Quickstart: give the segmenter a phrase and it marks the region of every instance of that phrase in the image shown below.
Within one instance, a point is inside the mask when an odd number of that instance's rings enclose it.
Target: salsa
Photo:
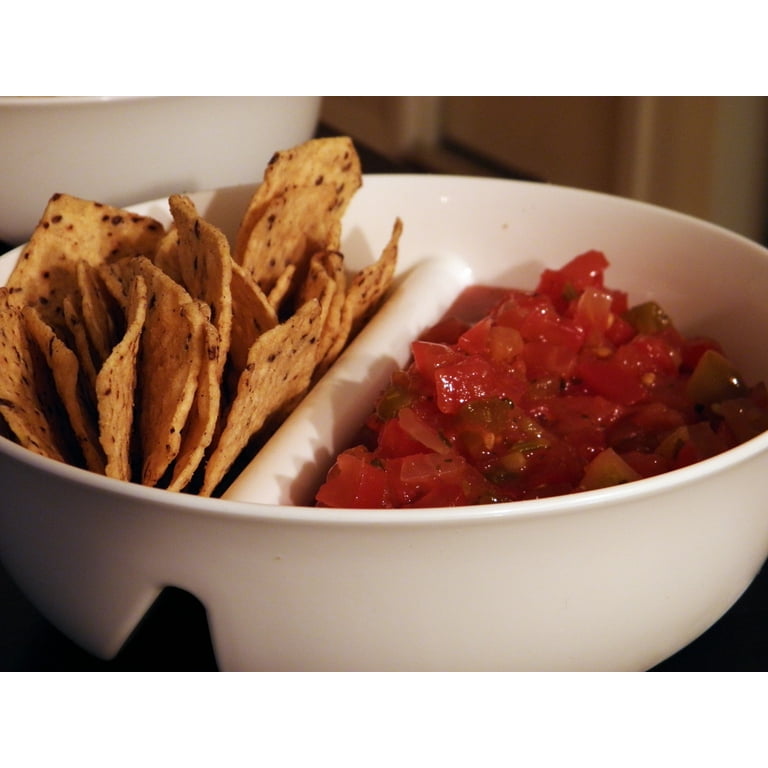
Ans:
[[[606,287],[604,277],[608,262],[604,254],[593,249],[576,257],[561,268],[544,270],[534,291],[477,286],[466,289],[444,319],[412,344],[412,362],[396,372],[378,399],[358,445],[340,454],[316,496],[318,506],[380,508],[450,506],[503,502],[554,496],[624,483],[679,468],[720,453],[768,429],[768,391],[764,383],[748,385],[713,338],[683,336],[663,308],[653,301],[630,306],[627,292]]]

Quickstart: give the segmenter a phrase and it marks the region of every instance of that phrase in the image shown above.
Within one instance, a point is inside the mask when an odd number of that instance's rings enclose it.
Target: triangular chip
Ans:
[[[282,150],[274,154],[265,170],[262,182],[252,197],[240,226],[235,246],[235,262],[244,263],[246,251],[256,223],[264,217],[266,208],[270,201],[291,189],[302,186],[330,185],[335,191],[336,215],[340,218],[352,197],[362,184],[361,162],[351,139],[345,136],[313,139],[290,149]]]
[[[198,340],[207,320],[198,303],[191,298],[187,291],[144,257],[117,262],[111,269],[118,283],[124,286],[123,293],[127,296],[129,292],[127,286],[139,274],[146,281],[148,292],[148,307],[139,352],[138,379],[138,433],[142,461],[141,482],[146,485],[157,485],[180,450],[183,429],[194,400],[201,364],[201,345]]]
[[[57,331],[64,326],[63,298],[74,294],[77,289],[77,262],[84,261],[94,266],[115,260],[128,255],[151,254],[165,231],[163,226],[152,218],[131,213],[122,209],[64,194],[57,194],[51,198],[29,242],[22,250],[21,255],[7,283],[17,303],[37,306],[43,319]]]
[[[205,321],[198,342],[201,346],[201,363],[194,401],[182,433],[181,445],[174,465],[172,478],[168,486],[168,490],[180,491],[186,488],[192,480],[214,436],[220,412],[221,390],[219,367],[219,335],[212,323]]]
[[[88,383],[91,403],[95,402],[95,387],[98,370],[93,356],[93,352],[83,320],[82,315],[75,305],[74,297],[66,296],[63,301],[63,306],[65,325],[69,335],[71,347],[76,354],[82,371]]]
[[[402,222],[398,217],[393,226],[391,236],[381,255],[377,261],[361,270],[351,281],[348,288],[343,314],[351,316],[351,336],[355,335],[370,317],[389,288],[394,277],[397,260],[399,241],[403,229]]]
[[[80,300],[80,313],[93,354],[96,367],[98,370],[110,354],[121,329],[116,321],[116,311],[115,302],[106,290],[95,268],[86,262],[78,262],[76,271]]]
[[[346,296],[346,278],[342,254],[337,251],[323,251],[315,254],[311,259],[306,279],[299,293],[299,302],[303,303],[313,298],[317,298],[323,307],[322,316],[322,329],[318,344],[318,366],[324,367],[326,357],[340,335],[342,313]]]
[[[232,260],[228,241],[220,230],[199,216],[191,199],[183,195],[172,195],[168,201],[178,235],[178,268],[182,284],[193,298],[205,302],[211,310],[211,321],[218,334],[218,371],[221,375],[229,348],[232,326]]]
[[[290,188],[267,202],[263,217],[255,223],[243,252],[237,260],[266,293],[270,292],[287,269],[294,267],[298,281],[303,277],[308,259],[316,251],[326,249],[338,249],[341,224],[341,213],[338,207],[338,196],[334,188],[327,183],[315,186]]]
[[[182,284],[182,277],[179,262],[179,234],[175,225],[171,225],[167,232],[159,242],[151,258],[153,263],[175,281]]]
[[[87,398],[83,395],[78,358],[42,319],[35,307],[28,306],[23,309],[22,313],[28,333],[38,346],[46,361],[52,374],[57,392],[67,414],[71,428],[77,440],[84,459],[86,468],[100,474],[104,474],[105,460],[99,442],[95,416],[86,406]]]
[[[304,393],[309,385],[315,365],[320,315],[320,303],[314,300],[303,305],[291,318],[259,336],[249,352],[247,364],[240,378],[236,397],[227,415],[225,426],[207,463],[201,495],[209,496],[214,492],[237,457],[272,415]]]
[[[128,298],[125,335],[115,346],[98,373],[95,386],[99,419],[99,438],[106,457],[105,475],[128,482],[132,479],[132,468],[131,453],[137,378],[138,350],[147,310],[147,285],[143,277],[139,276],[130,282]]]
[[[293,286],[297,270],[296,264],[288,264],[269,290],[268,299],[270,305],[279,313],[283,305],[290,293]]]
[[[68,448],[68,440],[56,408],[56,393],[50,374],[35,345],[30,343],[20,309],[11,304],[9,293],[5,288],[0,288],[0,358],[3,368],[0,378],[0,412],[8,428],[19,444],[40,455],[66,462],[72,458]]]
[[[331,347],[327,352],[321,369],[330,366],[369,318],[376,309],[392,282],[396,267],[399,241],[402,231],[402,222],[398,217],[394,224],[390,239],[378,260],[359,271],[349,283],[341,313],[339,333]]]
[[[233,322],[230,349],[230,368],[238,379],[246,365],[248,353],[252,345],[261,334],[275,327],[278,323],[276,311],[264,293],[240,265],[232,262],[232,282]]]

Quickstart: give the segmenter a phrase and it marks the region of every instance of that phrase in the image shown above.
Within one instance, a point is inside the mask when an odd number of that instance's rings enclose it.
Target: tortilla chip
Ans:
[[[110,354],[120,331],[116,316],[117,309],[114,301],[105,288],[95,268],[86,262],[78,262],[76,272],[80,301],[80,313],[96,366],[98,370]]]
[[[51,198],[29,242],[23,249],[19,260],[7,283],[16,303],[36,305],[43,320],[58,331],[64,326],[63,299],[77,291],[77,264],[80,260],[92,265],[114,261],[128,255],[151,254],[165,231],[163,226],[152,218],[131,213],[121,209],[63,194],[57,194]]]
[[[323,251],[315,254],[310,261],[307,277],[299,293],[299,301],[303,303],[316,297],[322,305],[322,329],[318,345],[318,366],[324,369],[326,357],[340,335],[342,313],[346,295],[346,278],[342,254],[337,251]]]
[[[231,284],[233,308],[233,320],[230,349],[229,351],[231,367],[238,376],[245,369],[249,350],[258,337],[266,331],[275,327],[278,322],[276,311],[264,293],[239,264],[232,263],[232,280]]]
[[[315,365],[320,313],[320,303],[313,299],[301,307],[291,318],[259,336],[250,350],[246,367],[240,378],[236,397],[227,415],[224,428],[206,465],[204,482],[199,494],[206,496],[211,495],[241,452],[264,425],[269,417],[304,393],[309,385]]]
[[[399,241],[403,229],[402,222],[398,217],[394,223],[391,236],[379,259],[373,264],[361,270],[350,283],[344,309],[344,314],[350,313],[352,319],[351,330],[351,336],[355,335],[370,317],[389,288],[393,279],[396,267]]]
[[[182,277],[179,262],[179,234],[175,225],[171,225],[167,232],[159,242],[151,258],[152,262],[176,282],[182,285]]]
[[[130,283],[125,335],[115,346],[98,373],[95,384],[99,424],[99,438],[106,457],[105,475],[128,482],[132,479],[132,438],[134,422],[134,405],[136,398],[138,351],[147,311],[148,294],[146,281],[139,275]]]
[[[169,199],[169,205],[178,234],[177,258],[181,283],[193,298],[203,301],[210,307],[212,322],[218,334],[217,351],[218,373],[222,372],[230,344],[233,311],[231,286],[232,274],[232,260],[228,241],[220,230],[199,216],[191,199],[182,195],[172,195]],[[207,345],[209,353],[213,347]]]
[[[159,482],[180,450],[183,429],[194,400],[201,364],[201,346],[199,341],[206,319],[197,302],[179,285],[144,257],[122,260],[111,267],[114,279],[109,284],[121,284],[126,297],[131,281],[137,276],[143,277],[147,284],[148,300],[146,317],[139,350],[138,377],[138,432],[142,466],[141,483],[154,486]]]
[[[86,468],[100,474],[104,473],[105,459],[100,447],[94,413],[89,413],[82,390],[83,385],[80,376],[80,368],[77,357],[42,319],[34,306],[23,307],[22,314],[27,331],[42,353],[49,367],[59,396],[68,417],[70,425],[81,449]]]
[[[337,337],[326,354],[322,368],[327,369],[338,357],[345,347],[354,337],[376,309],[392,282],[396,267],[399,241],[402,231],[402,221],[398,218],[394,223],[391,237],[378,260],[359,271],[349,284],[341,314],[339,331]]]
[[[93,357],[93,352],[81,314],[76,307],[71,297],[65,297],[63,301],[63,308],[65,323],[69,336],[71,347],[77,356],[82,371],[88,383],[88,390],[91,403],[95,402],[95,387],[98,370]]]
[[[269,303],[278,314],[287,299],[293,286],[297,270],[295,264],[291,264],[287,266],[269,291],[268,298]]]
[[[297,187],[325,184],[333,187],[336,193],[336,216],[340,219],[352,197],[362,184],[362,173],[360,159],[350,138],[343,136],[310,140],[290,149],[280,151],[274,154],[265,170],[262,182],[252,197],[240,226],[235,245],[235,262],[244,263],[246,251],[256,223],[261,220],[270,201]]]
[[[186,488],[192,480],[215,434],[220,411],[221,393],[219,366],[220,353],[219,348],[219,335],[212,323],[205,321],[198,342],[201,346],[201,364],[195,398],[182,434],[181,447],[175,461],[172,478],[168,486],[168,490],[180,491]]]
[[[40,455],[62,461],[71,461],[72,455],[68,448],[69,441],[56,410],[57,397],[50,374],[35,345],[31,344],[26,332],[21,310],[13,304],[8,290],[0,287],[0,359],[3,365],[3,374],[0,378],[0,412],[6,425],[20,445]]]
[[[301,280],[306,270],[306,262],[315,251],[326,249],[338,249],[341,225],[341,217],[337,193],[330,184],[291,188],[269,201],[263,216],[253,227],[245,248],[238,261],[266,294],[270,292],[287,269],[294,267],[297,280]],[[291,289],[284,291],[287,296]]]
[[[97,271],[105,287],[110,295],[122,310],[124,316],[128,315],[129,299],[134,273],[130,267],[131,261],[129,258],[113,264],[105,264],[98,267]]]

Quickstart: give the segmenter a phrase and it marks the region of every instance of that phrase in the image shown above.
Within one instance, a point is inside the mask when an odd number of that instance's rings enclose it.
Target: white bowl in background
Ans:
[[[88,96],[80,97],[0,97],[0,241],[18,245],[30,236],[52,194],[62,192],[119,206],[181,192],[258,182],[275,148],[293,146],[311,137],[317,125],[321,97],[274,97],[254,96],[206,97],[140,96],[134,97]]]
[[[372,260],[387,240],[395,215],[404,219],[397,284],[390,300],[249,468],[250,480],[225,499],[205,499],[119,482],[44,459],[0,437],[0,559],[25,593],[55,625],[94,655],[113,657],[164,586],[173,585],[195,594],[206,608],[216,659],[223,670],[638,670],[650,668],[688,644],[721,617],[749,585],[768,555],[768,433],[700,464],[622,486],[541,500],[447,509],[369,510],[319,509],[307,504],[335,452],[346,444],[382,382],[407,353],[409,339],[441,313],[449,297],[469,281],[532,288],[544,267],[556,267],[591,247],[604,251],[611,262],[605,282],[630,291],[632,301],[658,299],[685,332],[715,334],[751,381],[768,376],[768,348],[761,336],[768,323],[768,250],[705,222],[655,207],[600,194],[533,183],[440,176],[368,176],[345,216],[344,250],[352,268]],[[192,195],[200,209],[232,235],[251,190],[245,187]],[[134,208],[168,221],[166,202],[161,200]],[[1,283],[19,251],[0,259]]]

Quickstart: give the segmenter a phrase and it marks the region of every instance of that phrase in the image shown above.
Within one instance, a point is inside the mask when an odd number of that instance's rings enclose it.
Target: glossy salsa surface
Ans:
[[[768,429],[768,397],[765,384],[747,385],[715,339],[683,336],[661,306],[651,301],[630,306],[628,292],[606,286],[607,259],[601,251],[587,251],[560,268],[544,270],[534,291],[478,286],[467,288],[440,322],[412,344],[412,360],[406,369],[397,371],[375,405],[356,446],[340,454],[315,498],[319,506],[373,508],[430,507],[502,502],[559,495],[623,483],[679,468],[724,451]]]

